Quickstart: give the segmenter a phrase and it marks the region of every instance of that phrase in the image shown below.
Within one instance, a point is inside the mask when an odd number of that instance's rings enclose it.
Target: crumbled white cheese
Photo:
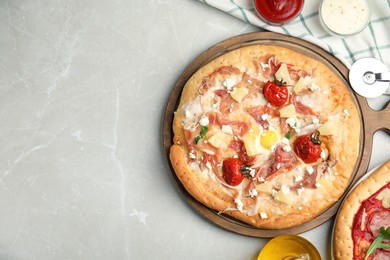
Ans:
[[[276,166],[277,169],[279,170],[281,168],[281,164],[279,162]]]
[[[321,185],[320,184],[320,183],[317,182],[315,185],[318,189]]]
[[[338,175],[338,172],[336,172],[332,173],[336,176]]]
[[[236,82],[234,81],[236,80],[230,79],[224,79],[226,80],[222,83],[224,87],[227,87],[225,88],[229,91],[231,91]]]
[[[316,91],[320,90],[320,87],[314,83],[311,83],[309,87],[310,90],[312,91]]]
[[[264,220],[268,218],[268,214],[267,216],[266,212],[260,212],[260,216],[261,218],[262,219]]]
[[[271,193],[274,198],[277,193],[277,190],[273,189],[272,188]]]
[[[243,205],[244,207],[243,202],[239,199],[235,199],[234,201],[238,210],[241,211],[243,210]]]
[[[251,176],[252,177],[254,177],[256,173],[257,172],[253,169],[251,169],[249,173]]]
[[[286,121],[287,124],[291,126],[289,127],[295,128],[297,123],[297,119],[295,118],[288,118]]]
[[[313,124],[318,125],[319,123],[319,119],[317,117],[313,117],[312,122],[313,120]]]
[[[261,62],[260,64],[263,70],[266,70],[264,69],[269,68],[269,64]]]
[[[265,181],[264,177],[258,177],[258,181],[261,182],[265,182]]]
[[[297,209],[300,211],[303,209],[300,205]]]
[[[229,134],[233,135],[233,131],[231,127],[228,125],[222,125],[222,131],[228,134]]]
[[[326,154],[324,150],[322,150],[320,154],[320,156],[322,159],[326,159]]]
[[[196,159],[195,153],[194,155],[191,151],[189,154],[189,158],[192,159]]]
[[[268,114],[262,114],[261,117],[262,120],[267,120],[269,116]]]
[[[286,185],[282,185],[281,189],[282,193],[286,194],[290,193],[290,188]]]
[[[284,145],[283,147],[283,151],[288,152],[290,152],[292,150],[291,146],[287,145]]]
[[[302,194],[305,189],[306,188],[302,187],[298,189],[297,190],[297,194],[300,195]]]
[[[281,141],[283,144],[289,145],[290,143],[289,139],[288,139],[284,137],[283,137]]]
[[[299,182],[303,180],[303,177],[299,175],[296,175],[294,180],[295,182]]]
[[[254,187],[253,189],[249,190],[249,193],[250,197],[254,197],[258,195],[257,191]]]
[[[314,168],[313,167],[309,165],[309,166],[306,167],[306,171],[311,175],[314,171]]]
[[[209,124],[209,118],[207,116],[203,116],[199,121],[199,124],[202,126],[208,126]]]

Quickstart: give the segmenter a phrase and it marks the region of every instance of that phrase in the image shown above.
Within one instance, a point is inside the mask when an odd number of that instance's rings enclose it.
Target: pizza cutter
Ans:
[[[349,80],[352,87],[358,94],[364,97],[369,98],[373,98],[381,96],[383,94],[390,95],[389,81],[390,83],[390,71],[388,71],[384,63],[374,58],[362,58],[355,62],[352,66],[349,72]]]

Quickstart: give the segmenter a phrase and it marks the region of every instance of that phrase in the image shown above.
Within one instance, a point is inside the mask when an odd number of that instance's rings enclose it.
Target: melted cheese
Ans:
[[[208,142],[212,145],[217,148],[223,149],[227,149],[230,143],[233,139],[233,136],[222,131],[219,131],[217,132],[209,138],[208,137]]]
[[[288,84],[286,85],[291,85],[293,81],[292,81],[286,64],[284,62],[276,72],[275,74],[275,78],[280,81],[286,82]]]
[[[293,89],[294,93],[298,93],[303,90],[306,89],[307,89],[307,83],[305,79],[301,77],[297,82],[294,87]]]
[[[293,104],[289,104],[289,105],[283,107],[279,110],[280,116],[280,117],[285,118],[293,118],[297,117],[295,106]]]
[[[239,103],[241,103],[241,102],[249,92],[249,90],[245,87],[239,87],[230,92],[231,97]]]

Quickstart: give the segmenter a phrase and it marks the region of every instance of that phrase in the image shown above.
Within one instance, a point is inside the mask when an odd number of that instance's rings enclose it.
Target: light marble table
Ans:
[[[268,240],[243,236],[218,228],[201,217],[182,199],[172,182],[162,149],[161,130],[163,112],[170,93],[179,75],[192,60],[212,45],[230,37],[260,30],[195,0],[110,1],[22,0],[13,1],[3,0],[0,4],[0,216],[0,259],[227,259],[254,259],[262,247]],[[330,229],[334,221],[330,220],[317,228],[302,235],[314,243],[326,260],[329,256]],[[384,162],[390,156],[390,138],[381,131],[374,136],[374,149],[369,169]],[[369,101],[375,107],[381,107],[389,98],[384,97]]]

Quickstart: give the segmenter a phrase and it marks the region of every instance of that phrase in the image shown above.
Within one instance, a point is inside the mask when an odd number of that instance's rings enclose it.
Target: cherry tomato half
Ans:
[[[263,93],[265,97],[268,102],[275,106],[282,106],[288,99],[288,91],[287,87],[283,86],[271,81],[267,81],[269,82],[266,82],[263,89]]]
[[[235,158],[229,158],[225,160],[224,159],[222,169],[223,173],[223,177],[227,184],[234,186],[236,186],[240,184],[244,178],[241,172],[242,163],[239,159]]]
[[[293,144],[294,148],[294,151],[299,158],[300,158],[307,164],[313,163],[317,161],[320,156],[322,150],[320,145],[321,143],[319,140],[319,133],[318,131],[314,132],[315,133],[300,136],[295,140]]]

